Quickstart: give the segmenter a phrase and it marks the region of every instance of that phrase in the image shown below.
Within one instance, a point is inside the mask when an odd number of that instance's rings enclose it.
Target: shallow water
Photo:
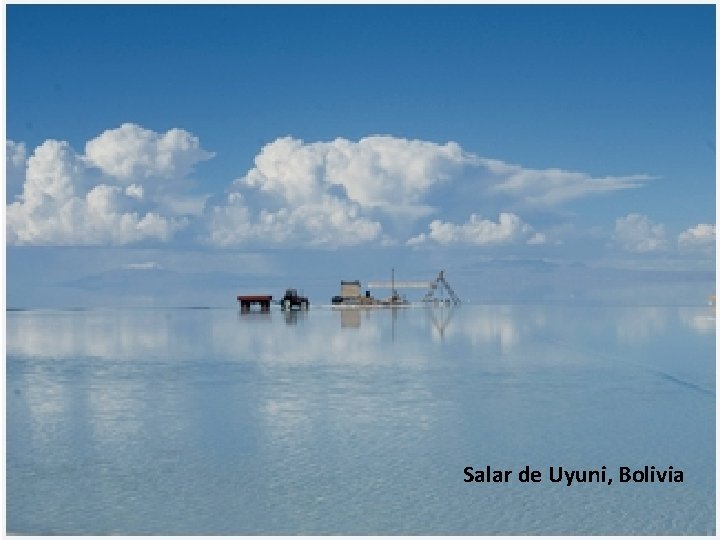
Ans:
[[[715,533],[715,318],[707,308],[597,308],[517,306],[463,306],[455,310],[410,308],[356,311],[315,308],[306,313],[241,314],[231,309],[182,309],[7,312],[6,413],[7,531],[32,534],[709,534]],[[619,483],[618,466],[682,469],[683,483]],[[548,467],[599,469],[604,465],[614,482],[566,485],[548,480]],[[464,467],[512,469],[509,483],[465,483]],[[516,475],[526,465],[543,472],[542,483],[519,483]]]

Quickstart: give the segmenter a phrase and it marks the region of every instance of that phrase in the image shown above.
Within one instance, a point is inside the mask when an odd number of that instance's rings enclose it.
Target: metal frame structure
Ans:
[[[379,288],[390,288],[392,293],[393,297],[397,296],[397,289],[412,288],[423,288],[428,290],[422,299],[424,303],[436,303],[448,304],[456,306],[461,304],[461,301],[453,289],[444,277],[444,270],[440,271],[436,279],[431,281],[396,281],[394,278],[394,269],[392,269],[392,281],[372,281],[368,283],[368,289]]]
[[[426,303],[437,303],[450,304],[456,306],[461,304],[461,301],[445,278],[443,269],[439,273],[437,278],[429,284],[429,289],[423,298],[422,301]],[[436,293],[440,293],[440,298],[436,297]]]

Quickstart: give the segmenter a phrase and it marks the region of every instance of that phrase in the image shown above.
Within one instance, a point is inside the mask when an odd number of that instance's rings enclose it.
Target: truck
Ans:
[[[296,289],[290,288],[285,291],[285,294],[279,302],[282,310],[287,310],[296,309],[307,310],[309,306],[309,301],[307,297],[301,296],[298,293]]]

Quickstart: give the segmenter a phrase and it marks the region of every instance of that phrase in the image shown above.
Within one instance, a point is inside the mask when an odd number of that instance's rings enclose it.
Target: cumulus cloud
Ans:
[[[21,194],[6,209],[7,242],[11,245],[72,245],[127,244],[147,239],[166,241],[178,230],[188,223],[187,217],[178,212],[167,212],[163,193],[152,185],[159,175],[170,178],[170,174],[185,174],[191,169],[189,163],[209,154],[196,147],[196,138],[178,129],[162,135],[126,123],[117,130],[108,131],[88,144],[91,155],[78,155],[67,142],[49,140],[38,146],[28,160]],[[117,138],[120,148],[114,152],[122,158],[112,159],[113,152],[107,147],[109,138]],[[154,145],[159,149],[152,160],[148,160],[148,147]],[[131,144],[133,135],[143,144]],[[153,167],[157,176],[153,178],[150,174]],[[132,147],[138,152],[133,156]]]
[[[288,203],[299,204],[317,200],[319,196],[335,190],[363,207],[410,205],[417,203],[433,184],[449,180],[458,168],[474,161],[473,157],[463,152],[457,143],[450,142],[443,145],[429,142],[382,136],[370,136],[355,142],[340,138],[330,142],[307,143],[290,137],[281,138],[265,146],[255,160],[255,167],[236,183],[279,195]]]
[[[18,143],[11,140],[6,140],[6,192],[7,200],[13,200],[15,196],[21,192],[25,170],[27,157],[26,145],[22,142]]]
[[[519,216],[511,213],[500,213],[497,223],[480,217],[473,213],[465,224],[457,224],[435,220],[429,223],[429,233],[423,233],[408,240],[407,245],[420,245],[432,240],[441,245],[462,244],[480,246],[497,245],[524,242],[528,244],[543,244],[546,240],[542,233],[536,233],[530,225],[523,222]]]
[[[518,198],[522,203],[532,206],[555,206],[577,198],[620,190],[635,188],[639,187],[652,178],[647,175],[634,175],[618,177],[608,177],[594,178],[586,173],[567,171],[555,168],[547,169],[529,169],[492,159],[482,159],[478,162],[489,171],[496,180],[491,190]]]
[[[262,194],[264,209],[253,217],[248,207],[236,208],[234,204],[216,207],[212,213],[210,241],[222,245],[238,244],[265,235],[270,241],[279,243],[285,238],[305,237],[313,228],[304,221],[319,212],[319,218],[341,206],[353,209],[341,229],[332,226],[346,243],[353,234],[356,242],[380,240],[381,244],[390,244],[408,235],[418,221],[443,212],[446,202],[442,190],[454,197],[461,193],[461,203],[478,206],[482,203],[498,206],[499,195],[529,206],[556,206],[580,197],[638,187],[650,177],[643,175],[597,178],[584,173],[563,171],[559,169],[536,170],[480,157],[464,150],[455,142],[437,143],[386,136],[369,136],[356,141],[340,138],[327,142],[306,142],[290,137],[280,138],[264,146],[254,160],[254,167],[234,182],[234,190],[249,200]],[[436,219],[429,224],[430,232],[412,238],[410,244],[424,242],[423,238],[439,241],[452,230],[452,236],[480,245],[508,241],[505,236],[511,231],[513,240],[525,230],[508,215],[498,224],[474,216],[467,224],[457,225]],[[529,244],[544,244],[548,240],[543,234],[533,232],[522,237]],[[236,219],[242,219],[244,234],[232,228]],[[332,243],[332,239],[318,238],[319,244]],[[331,208],[326,211],[321,206],[331,200]]]
[[[17,170],[24,170],[27,155],[26,146],[23,142],[18,143],[11,140],[6,140],[6,165]]]
[[[255,216],[240,193],[232,193],[228,196],[227,205],[215,207],[211,216],[209,242],[219,246],[231,246],[249,242],[261,242],[275,244],[285,244],[317,246],[322,247],[351,246],[377,239],[381,230],[381,224],[359,216],[359,206],[325,195],[322,196],[319,201],[300,205],[291,209],[283,207],[276,211],[262,210]]]
[[[199,139],[185,130],[174,128],[164,134],[160,134],[133,124],[125,123],[118,128],[104,131],[101,135],[87,142],[85,148],[85,161],[98,168],[105,174],[120,180],[129,181],[153,177],[174,179],[184,177],[191,173],[194,166],[201,161],[212,158],[214,154],[203,150],[200,146]]]
[[[306,142],[288,136],[265,145],[255,158],[252,169],[232,183],[226,200],[208,209],[208,194],[197,194],[189,177],[197,164],[212,157],[193,134],[176,128],[161,134],[130,123],[105,131],[86,143],[83,154],[76,153],[65,141],[45,141],[27,160],[24,145],[9,141],[7,168],[24,169],[22,188],[7,209],[7,239],[14,244],[62,243],[66,244],[129,243],[149,239],[167,241],[178,230],[193,221],[205,228],[204,240],[218,246],[239,246],[249,242],[334,247],[374,242],[383,245],[396,245],[410,237],[410,244],[422,243],[487,245],[518,242],[534,245],[548,243],[548,239],[512,213],[501,213],[497,223],[473,214],[466,224],[448,222],[448,209],[457,199],[466,215],[480,209],[493,215],[508,202],[553,207],[583,196],[642,186],[648,176],[594,178],[587,174],[556,169],[534,170],[465,152],[456,142],[439,143],[386,136],[371,136],[355,141],[340,138],[325,142]],[[424,228],[427,232],[411,236]]]
[[[682,248],[712,248],[715,246],[716,226],[711,224],[699,224],[694,227],[688,229],[679,234],[678,239],[678,245]]]
[[[255,167],[235,182],[279,195],[291,203],[307,201],[334,187],[340,188],[347,197],[364,207],[392,207],[395,212],[399,206],[417,205],[433,186],[448,182],[458,182],[462,176],[471,178],[478,187],[488,187],[488,194],[499,193],[511,196],[531,205],[553,206],[584,196],[639,187],[652,177],[645,175],[595,178],[588,174],[557,169],[530,169],[498,160],[483,158],[465,151],[455,141],[443,144],[385,136],[370,136],[355,142],[340,138],[330,142],[307,143],[291,137],[281,138],[265,146],[255,160]]]
[[[125,193],[127,196],[135,198],[142,201],[144,195],[144,191],[143,187],[135,184],[131,184],[125,188]]]
[[[666,250],[668,246],[666,231],[663,225],[652,222],[647,216],[635,213],[631,213],[624,217],[616,218],[615,231],[613,238],[615,242],[620,248],[630,252],[643,253]]]
[[[378,240],[384,244],[393,243],[392,238],[382,234],[382,225],[374,216],[378,213],[390,218],[411,221],[430,214],[435,210],[423,202],[423,197],[433,186],[450,180],[459,169],[474,162],[474,158],[462,151],[456,143],[441,144],[383,136],[371,136],[355,142],[340,138],[329,142],[306,143],[291,137],[280,138],[264,147],[255,159],[255,166],[244,176],[235,181],[234,186],[238,191],[230,195],[227,204],[213,209],[209,237],[212,243],[225,246],[263,239],[277,244],[290,241],[317,246],[353,245]],[[254,215],[241,194],[261,193],[275,202]]]

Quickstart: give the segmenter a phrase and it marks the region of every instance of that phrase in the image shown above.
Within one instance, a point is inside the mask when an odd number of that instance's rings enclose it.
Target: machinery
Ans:
[[[296,309],[307,310],[309,306],[309,301],[307,297],[301,296],[298,293],[296,289],[291,288],[286,290],[285,294],[279,302],[282,310],[289,310]]]
[[[414,288],[422,288],[427,289],[426,293],[421,301],[426,304],[440,304],[457,306],[461,304],[461,301],[445,278],[444,275],[444,269],[440,271],[436,279],[432,281],[396,281],[394,277],[394,269],[392,269],[392,281],[371,281],[368,285],[369,288],[387,288],[391,289],[391,297],[383,303],[390,305],[400,305],[407,302],[397,293],[397,289]]]

